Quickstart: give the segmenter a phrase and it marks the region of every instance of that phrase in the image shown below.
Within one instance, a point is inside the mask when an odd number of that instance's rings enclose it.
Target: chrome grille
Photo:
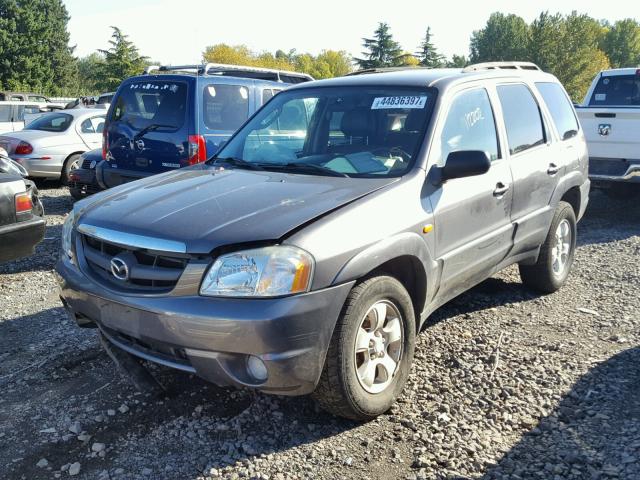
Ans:
[[[187,265],[189,258],[186,254],[161,254],[142,249],[125,247],[84,234],[80,234],[81,238],[83,254],[86,264],[94,275],[110,286],[122,289],[149,291],[156,293],[167,292],[174,288]],[[112,269],[114,259],[118,259],[120,264],[126,264],[127,275],[122,274],[118,279]],[[119,273],[118,268],[115,273]]]
[[[82,163],[81,166],[82,169],[90,169],[91,161],[93,161],[89,158],[85,158]]]

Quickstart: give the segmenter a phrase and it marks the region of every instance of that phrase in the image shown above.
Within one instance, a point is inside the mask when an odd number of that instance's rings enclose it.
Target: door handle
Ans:
[[[504,185],[503,183],[499,182],[493,192],[494,197],[500,197],[504,195],[509,189],[509,186]]]
[[[548,168],[547,171],[547,175],[548,173],[551,177],[552,176],[558,173],[560,169],[560,167],[553,163],[550,163]]]

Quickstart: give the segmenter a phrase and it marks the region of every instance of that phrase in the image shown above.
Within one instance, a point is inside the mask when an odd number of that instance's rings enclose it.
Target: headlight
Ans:
[[[218,258],[206,274],[200,290],[201,295],[216,296],[259,297],[269,297],[287,295],[309,291],[314,265],[314,259],[310,254],[298,248],[287,246],[272,246],[263,248],[242,251],[224,255]]]
[[[67,216],[63,225],[62,232],[62,238],[61,242],[63,251],[67,256],[71,257],[73,256],[72,249],[72,234],[75,217],[73,209]]]

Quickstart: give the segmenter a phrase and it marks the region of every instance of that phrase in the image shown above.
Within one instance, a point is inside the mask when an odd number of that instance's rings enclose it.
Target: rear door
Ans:
[[[141,78],[123,85],[116,94],[105,127],[107,131],[107,159],[113,168],[153,174],[187,165],[188,161],[188,138],[189,124],[187,115],[189,90],[187,81],[174,79],[160,80],[146,80]]]
[[[563,160],[566,156],[557,142],[553,142],[552,132],[546,125],[542,111],[536,98],[530,87],[524,83],[497,84],[497,90],[503,121],[501,126],[506,133],[508,155],[514,182],[511,215],[513,222],[517,225],[513,254],[532,249],[543,242],[548,230],[552,213],[550,201],[563,167]]]
[[[102,141],[102,137],[105,121],[105,115],[96,115],[86,118],[78,123],[76,127],[79,135],[89,150],[92,150],[100,147]]]
[[[436,252],[437,259],[442,262],[441,286],[440,290],[447,298],[462,291],[491,273],[506,256],[512,245],[513,228],[510,216],[513,190],[510,168],[499,144],[494,112],[488,91],[483,86],[460,91],[451,101],[449,109],[437,127],[430,162],[439,166],[445,166],[448,154],[455,151],[474,150],[486,151],[491,160],[491,167],[485,174],[446,181],[429,195],[435,218]]]

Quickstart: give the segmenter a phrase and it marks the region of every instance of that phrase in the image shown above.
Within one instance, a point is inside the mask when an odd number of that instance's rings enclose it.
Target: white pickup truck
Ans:
[[[586,136],[590,156],[589,174],[592,181],[606,187],[614,195],[629,193],[633,190],[640,192],[640,68],[625,68],[602,71],[595,77],[582,105],[577,106],[576,110]]]

